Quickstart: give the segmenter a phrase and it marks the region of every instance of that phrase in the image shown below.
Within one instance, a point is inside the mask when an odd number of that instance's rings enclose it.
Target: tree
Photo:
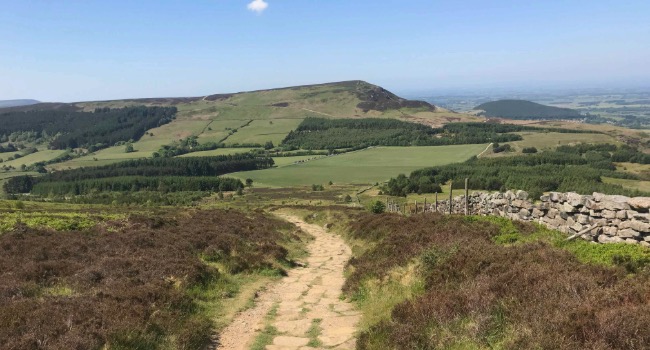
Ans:
[[[267,150],[273,149],[275,147],[272,141],[267,141],[264,146],[264,149]]]
[[[522,153],[529,154],[537,153],[539,151],[534,147],[525,147],[527,148],[523,148]]]
[[[382,201],[378,200],[371,206],[371,212],[375,214],[379,214],[384,213],[384,212],[386,208],[385,204]]]
[[[248,177],[245,181],[247,187],[252,187],[253,185],[253,180],[249,178]]]
[[[125,148],[125,153],[131,153],[135,152],[133,145],[130,143],[128,143]]]
[[[347,194],[344,199],[346,203],[350,203],[352,200],[351,196],[348,194]]]

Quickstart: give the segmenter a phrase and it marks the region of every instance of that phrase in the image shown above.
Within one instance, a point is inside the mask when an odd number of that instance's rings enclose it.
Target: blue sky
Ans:
[[[650,1],[568,0],[525,1],[485,0],[454,1],[416,0],[169,0],[105,1],[83,0],[0,0],[0,99],[31,98],[47,101],[74,101],[136,97],[191,96],[332,81],[359,79],[368,81],[398,92],[403,91],[487,88],[585,87],[625,87],[650,86]]]

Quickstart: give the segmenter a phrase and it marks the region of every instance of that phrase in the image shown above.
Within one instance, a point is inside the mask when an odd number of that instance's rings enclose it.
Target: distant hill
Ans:
[[[0,108],[14,107],[32,105],[40,103],[41,102],[36,100],[30,99],[18,99],[16,100],[0,100]]]
[[[383,112],[389,110],[397,110],[403,108],[409,108],[422,109],[430,111],[435,111],[437,107],[427,102],[410,100],[402,98],[383,88],[360,80],[347,81],[308,85],[245,92],[234,94],[218,94],[205,97],[205,100],[212,101],[224,100],[242,94],[248,94],[267,93],[272,92],[277,93],[291,91],[295,92],[295,97],[299,100],[307,100],[311,98],[319,97],[334,94],[349,93],[353,95],[358,99],[356,107],[364,112],[368,112],[373,110]],[[280,102],[272,106],[279,107],[287,107],[291,104],[287,102]]]
[[[287,87],[234,93],[226,93],[195,97],[176,97],[142,98],[106,101],[94,101],[71,103],[42,103],[35,101],[29,104],[19,104],[3,106],[14,111],[39,110],[66,110],[73,111],[85,108],[102,107],[118,107],[139,105],[156,106],[176,106],[180,104],[188,104],[199,103],[203,101],[225,103],[235,106],[255,104],[264,101],[266,107],[273,108],[321,108],[325,107],[325,115],[331,110],[346,111],[340,117],[352,116],[356,113],[355,108],[364,113],[373,111],[380,112],[395,111],[405,108],[431,112],[438,111],[437,107],[427,102],[404,99],[379,86],[358,80]]]
[[[510,119],[572,119],[581,119],[585,117],[579,111],[567,108],[561,108],[549,106],[523,100],[501,100],[484,103],[474,108],[474,110],[480,110],[485,117],[498,117]]]

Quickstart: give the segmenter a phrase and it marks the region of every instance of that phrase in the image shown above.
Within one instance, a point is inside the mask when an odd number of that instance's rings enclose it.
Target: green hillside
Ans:
[[[481,114],[487,117],[498,117],[510,119],[542,119],[546,120],[553,119],[582,119],[585,117],[578,111],[567,108],[552,107],[524,100],[500,100],[496,101],[484,103],[473,109],[483,111]]]
[[[139,106],[174,106],[179,111],[172,122],[150,130],[145,136],[133,144],[134,152],[125,153],[124,146],[109,147],[70,161],[53,165],[52,169],[65,169],[130,159],[150,157],[163,146],[195,135],[200,143],[212,142],[249,149],[256,145],[262,145],[270,141],[276,146],[307,117],[336,118],[394,118],[438,126],[448,123],[452,119],[458,121],[477,121],[475,117],[453,113],[425,102],[406,100],[378,86],[361,81],[342,82],[235,93],[185,98],[159,98],[88,102],[69,104],[45,104],[30,106],[34,108],[93,111],[98,108],[117,108]]]

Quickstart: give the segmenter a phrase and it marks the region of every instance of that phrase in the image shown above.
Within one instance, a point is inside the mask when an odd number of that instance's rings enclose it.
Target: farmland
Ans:
[[[11,166],[15,168],[20,168],[23,164],[27,166],[31,165],[35,163],[49,160],[54,158],[65,153],[65,151],[61,150],[43,150],[22,157],[17,159],[5,161],[0,164],[8,167]],[[15,153],[20,153],[19,151]]]
[[[438,146],[424,147],[377,147],[350,153],[318,159],[304,163],[260,171],[236,173],[228,175],[243,179],[252,178],[258,186],[285,187],[318,184],[326,184],[330,181],[336,183],[367,184],[384,181],[391,177],[401,173],[408,173],[413,170],[426,166],[447,164],[455,162],[460,162],[480,153],[487,145]]]
[[[602,143],[621,144],[617,140],[610,136],[605,134],[593,133],[578,133],[574,134],[549,132],[545,133],[527,132],[521,132],[519,133],[524,139],[520,141],[515,141],[510,143],[514,148],[516,152],[521,152],[522,148],[534,147],[540,150],[547,150],[555,148],[562,145],[568,145],[582,143]]]

